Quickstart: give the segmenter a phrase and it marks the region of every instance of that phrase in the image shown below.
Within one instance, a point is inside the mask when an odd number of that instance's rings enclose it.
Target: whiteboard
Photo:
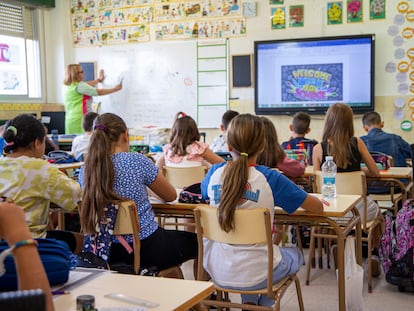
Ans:
[[[104,69],[106,76],[103,87],[112,87],[121,80],[123,81],[123,90],[113,94],[94,98],[94,102],[101,102],[101,112],[112,112],[121,116],[130,128],[146,126],[153,126],[171,128],[175,114],[179,111],[183,111],[197,120],[197,90],[196,43],[192,41],[187,42],[157,42],[145,44],[135,44],[105,47],[99,48],[98,67]],[[214,122],[215,126],[220,123]]]

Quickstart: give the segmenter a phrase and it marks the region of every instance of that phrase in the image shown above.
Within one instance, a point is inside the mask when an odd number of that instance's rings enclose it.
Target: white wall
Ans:
[[[296,4],[305,4],[305,26],[300,28],[287,28],[283,30],[271,30],[269,18],[270,14],[270,7],[267,0],[258,0],[258,16],[247,19],[247,36],[243,38],[230,38],[230,55],[253,53],[253,44],[255,40],[259,40],[342,35],[372,33],[376,33],[376,66],[375,70],[376,110],[383,116],[385,123],[385,130],[394,132],[401,135],[409,141],[413,143],[412,132],[404,132],[399,129],[401,120],[397,120],[393,117],[394,109],[394,98],[399,97],[395,74],[385,73],[385,66],[388,62],[395,61],[394,54],[393,37],[387,33],[397,13],[396,6],[397,1],[391,0],[386,1],[387,6],[386,19],[369,21],[368,0],[363,1],[364,13],[363,22],[351,24],[333,25],[328,26],[326,20],[326,0],[285,0],[285,6]],[[87,48],[73,48],[70,25],[70,1],[56,1],[56,8],[45,12],[45,22],[47,81],[47,103],[63,103],[62,82],[64,75],[64,68],[67,64],[82,61],[93,61],[99,47]],[[239,99],[232,108],[241,112],[254,112],[254,88],[231,88],[229,97],[238,97]],[[280,141],[285,140],[289,138],[288,126],[290,122],[290,117],[284,116],[271,117],[277,127]],[[323,116],[317,116],[312,119],[312,132],[310,136],[320,140],[323,123]],[[355,128],[357,136],[362,134],[360,115],[355,117]],[[210,142],[218,132],[218,130],[207,130],[207,141]],[[404,47],[413,46],[413,40],[406,40]],[[410,120],[410,110],[405,108],[405,118]],[[414,0],[409,0],[410,5],[414,8]]]

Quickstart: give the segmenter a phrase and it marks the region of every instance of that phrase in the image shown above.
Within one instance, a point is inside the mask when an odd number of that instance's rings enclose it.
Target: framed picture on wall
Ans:
[[[342,1],[333,1],[327,3],[327,21],[328,25],[335,25],[342,24],[343,16],[343,6]]]

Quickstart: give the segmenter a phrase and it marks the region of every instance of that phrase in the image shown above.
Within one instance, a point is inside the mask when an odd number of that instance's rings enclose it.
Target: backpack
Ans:
[[[386,214],[385,223],[385,230],[381,237],[380,242],[379,253],[383,269],[386,276],[387,282],[398,286],[399,291],[404,291],[406,287],[414,288],[414,200],[409,198],[403,205],[395,218]]]
[[[189,186],[183,188],[179,195],[179,202],[182,203],[196,204],[203,203],[207,204],[210,202],[207,200],[202,199],[201,188],[201,183],[196,183]]]
[[[390,157],[386,154],[379,152],[370,152],[370,153],[376,164],[379,170],[385,170],[389,169],[390,165]]]
[[[77,162],[73,155],[65,151],[61,150],[56,150],[58,151],[52,151],[48,153],[47,158],[48,162],[51,163],[57,164],[70,163]]]
[[[60,240],[45,238],[37,238],[38,246],[37,246],[40,258],[43,264],[50,285],[58,285],[66,283],[69,277],[69,270],[76,268],[76,258],[71,252],[68,245],[64,242]],[[0,291],[10,291],[18,289],[17,272],[14,261],[13,256],[10,255],[5,258],[4,263],[5,270],[3,275],[0,278]],[[0,253],[9,248],[9,245],[4,241],[0,241]]]

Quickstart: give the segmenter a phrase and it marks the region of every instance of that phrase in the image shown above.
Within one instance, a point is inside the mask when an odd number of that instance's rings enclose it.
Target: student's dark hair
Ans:
[[[228,110],[223,114],[222,119],[222,124],[224,128],[224,130],[227,130],[229,124],[232,119],[238,115],[240,114],[236,111],[230,110]]]
[[[347,167],[353,158],[351,146],[351,139],[354,135],[353,116],[353,111],[348,105],[341,103],[336,103],[328,108],[325,118],[322,139],[323,142],[327,142],[328,150],[328,155],[332,155],[338,167],[343,168]]]
[[[96,233],[96,228],[98,224],[104,217],[104,208],[109,204],[123,200],[114,190],[114,168],[111,156],[114,146],[119,139],[127,130],[125,122],[117,115],[110,113],[105,113],[96,117],[94,123],[94,129],[91,137],[89,149],[84,166],[84,186],[81,207],[79,211],[82,229],[83,233],[88,234]]]
[[[46,134],[44,126],[36,117],[30,114],[21,114],[6,122],[3,133],[3,137],[6,143],[3,150],[4,153],[7,154],[19,148],[28,148],[30,144],[36,140],[43,141]]]
[[[170,141],[172,153],[178,155],[183,156],[187,154],[186,150],[187,146],[191,144],[195,141],[200,141],[200,134],[196,123],[194,119],[183,112],[178,112],[175,117],[175,120],[171,132]]]
[[[93,112],[88,112],[83,116],[82,123],[82,127],[85,132],[88,131],[92,131],[93,125],[93,123],[95,119],[98,115],[97,113]]]
[[[362,120],[363,125],[365,126],[380,125],[381,123],[381,117],[377,112],[373,111],[372,112],[368,112],[363,115]]]
[[[303,135],[307,133],[305,132],[309,129],[311,118],[309,114],[305,112],[297,112],[294,116],[292,122],[293,129],[296,134]]]
[[[265,139],[264,149],[262,153],[260,153],[257,159],[257,164],[264,165],[273,168],[277,167],[277,163],[282,161],[287,156],[279,143],[276,129],[272,121],[266,117],[262,117],[264,127]]]
[[[249,177],[249,167],[248,158],[255,156],[264,148],[264,133],[263,122],[260,117],[249,114],[240,114],[232,120],[227,131],[227,142],[232,147],[232,151],[240,155],[237,158],[227,164],[224,171],[222,192],[218,208],[219,212],[219,220],[220,226],[226,233],[234,229],[234,216],[235,210],[243,197]]]

